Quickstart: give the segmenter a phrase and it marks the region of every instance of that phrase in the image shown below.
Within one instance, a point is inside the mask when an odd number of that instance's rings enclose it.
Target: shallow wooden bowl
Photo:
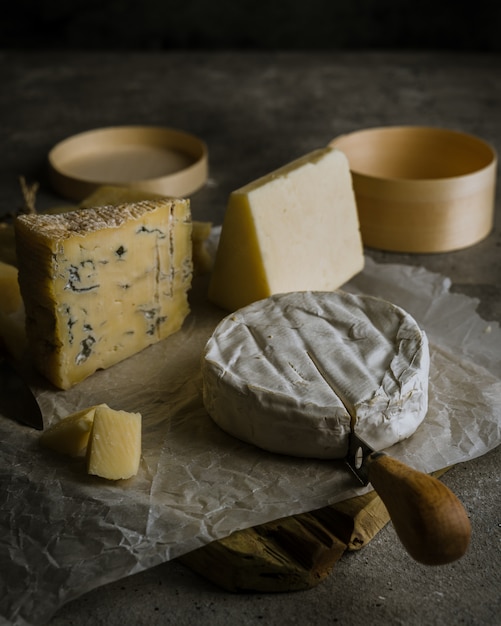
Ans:
[[[497,157],[495,149],[479,138],[462,132],[434,127],[401,126],[365,129],[338,137],[328,144],[342,150],[349,160],[361,226],[362,239],[366,246],[395,252],[428,253],[452,251],[470,246],[484,239],[493,227]]]
[[[127,187],[146,192],[169,196],[189,196],[205,184],[208,173],[208,154],[206,144],[195,136],[177,129],[149,126],[119,126],[90,130],[65,139],[52,148],[48,156],[50,181],[55,190],[66,198],[79,201],[93,193],[99,187],[105,185]]]

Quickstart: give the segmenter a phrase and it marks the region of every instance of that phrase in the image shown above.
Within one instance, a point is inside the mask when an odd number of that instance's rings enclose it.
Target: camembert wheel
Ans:
[[[346,455],[350,430],[350,415],[354,416],[357,433],[376,449],[383,449],[413,434],[426,415],[428,400],[429,354],[427,337],[407,311],[382,299],[337,291],[333,292],[297,292],[275,295],[247,306],[228,316],[218,325],[206,346],[202,365],[205,407],[212,418],[224,431],[242,440],[272,452],[302,457],[325,458],[342,458]]]

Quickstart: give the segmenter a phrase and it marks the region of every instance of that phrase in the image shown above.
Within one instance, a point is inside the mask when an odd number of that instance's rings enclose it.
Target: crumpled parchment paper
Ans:
[[[36,389],[47,427],[55,420],[81,408],[104,402],[115,408],[143,413],[143,456],[139,474],[128,481],[110,482],[86,475],[82,461],[58,456],[38,446],[38,432],[0,417],[0,619],[13,624],[40,624],[46,622],[64,603],[96,587],[156,565],[243,528],[324,506],[364,492],[341,462],[291,458],[270,454],[231,438],[214,425],[202,406],[200,364],[203,346],[224,313],[206,301],[206,278],[196,280],[192,293],[192,311],[182,330],[168,339],[64,392],[46,388]],[[367,257],[365,270],[345,286],[346,290],[377,295],[402,306],[413,315],[429,335],[431,357],[429,414],[412,438],[389,449],[390,454],[427,473],[481,455],[497,446],[501,439],[501,331],[498,324],[483,321],[475,311],[478,301],[449,291],[449,279],[412,266],[378,264]]]

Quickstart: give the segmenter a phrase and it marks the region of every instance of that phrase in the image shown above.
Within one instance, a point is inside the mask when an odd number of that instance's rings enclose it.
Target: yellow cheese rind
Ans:
[[[104,185],[99,187],[91,194],[80,203],[80,207],[93,207],[105,205],[115,205],[159,198],[159,194],[147,192],[130,187]],[[212,224],[209,222],[203,222],[192,220],[193,272],[194,276],[201,275],[207,273],[211,270],[213,261],[212,257],[207,249],[206,244],[207,240],[211,233]]]
[[[67,416],[43,432],[40,437],[39,441],[42,446],[53,450],[59,453],[75,457],[84,456],[86,452],[90,433],[92,428],[96,406],[92,406]]]
[[[192,277],[191,218],[188,200],[163,198],[154,200],[116,206],[105,206],[54,215],[45,214],[19,216],[15,222],[20,285],[26,311],[26,326],[28,339],[35,366],[56,386],[65,390],[97,371],[109,367],[179,330],[189,312],[188,295]]]
[[[357,211],[348,162],[344,154],[338,150],[326,148],[317,150],[233,192],[228,202],[209,288],[209,297],[215,304],[232,311],[277,293],[311,290],[326,291],[335,290],[364,268],[364,258]]]
[[[92,428],[87,449],[87,473],[111,480],[127,479],[137,474],[139,468],[141,453],[141,431],[142,419],[141,414],[112,409],[106,406],[97,406],[95,412]]]
[[[130,187],[104,185],[99,187],[91,194],[80,203],[80,207],[93,207],[105,205],[118,205],[124,203],[138,202],[144,200],[151,200],[160,198],[159,194],[147,192]],[[192,249],[193,271],[194,276],[202,275],[209,272],[212,267],[213,260],[205,244],[211,233],[212,223],[192,220]]]

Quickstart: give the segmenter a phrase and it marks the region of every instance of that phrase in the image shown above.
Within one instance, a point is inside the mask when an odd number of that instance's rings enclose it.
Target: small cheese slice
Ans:
[[[25,318],[24,307],[18,281],[18,271],[16,267],[10,264],[0,261],[0,352],[4,349],[16,359],[20,361],[26,348]]]
[[[210,416],[227,433],[269,451],[301,457],[324,458],[345,458],[352,421],[358,434],[377,450],[381,450],[413,434],[427,413],[428,397],[429,353],[427,338],[413,318],[401,308],[381,299],[338,291],[279,294],[247,306],[224,319],[217,327],[206,345],[202,366],[204,404]]]
[[[212,222],[207,222],[193,221],[192,238],[193,270],[194,277],[208,273],[212,270],[213,262],[213,257],[210,252],[207,245],[209,239],[212,231]]]
[[[12,313],[18,310],[22,307],[22,299],[18,281],[18,271],[16,267],[10,264],[0,261],[0,311],[6,314]]]
[[[336,149],[327,148],[317,150],[233,192],[230,196],[223,223],[209,288],[209,299],[229,312],[276,293],[307,290],[335,290],[364,268],[364,260],[357,211],[348,162],[344,154]]]
[[[5,350],[16,360],[21,361],[27,349],[27,342],[25,330],[25,321],[24,308],[22,305],[19,310],[9,314],[3,313],[0,309],[0,351]]]
[[[14,225],[0,222],[0,260],[11,265],[17,266],[17,259],[15,245]]]
[[[92,406],[71,414],[65,417],[61,420],[50,427],[41,434],[39,441],[42,446],[49,448],[63,454],[76,457],[85,455],[94,418],[96,406]]]
[[[66,389],[102,368],[107,368],[179,330],[189,311],[188,296],[192,274],[191,235],[191,220],[188,200],[163,198],[130,204],[84,209],[57,215],[40,214],[19,216],[15,222],[20,284],[25,307],[27,336],[35,365],[56,387]]]
[[[99,406],[95,409],[93,424],[87,449],[87,469],[88,473],[112,480],[127,479],[137,474],[141,455],[141,428],[142,418],[140,413],[134,413],[118,410],[105,406]]]

